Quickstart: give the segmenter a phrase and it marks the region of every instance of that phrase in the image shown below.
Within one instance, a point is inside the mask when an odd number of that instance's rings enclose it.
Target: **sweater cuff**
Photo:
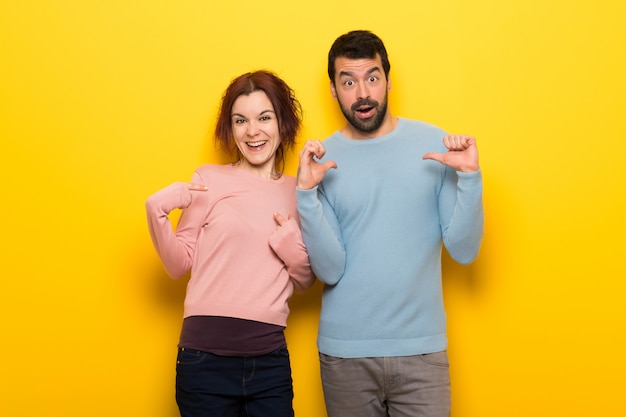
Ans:
[[[480,169],[479,170],[472,172],[466,172],[456,171],[459,181],[467,184],[478,185],[482,183],[482,173]]]
[[[299,208],[310,207],[318,204],[317,192],[318,186],[312,188],[307,190],[296,189],[297,204]]]

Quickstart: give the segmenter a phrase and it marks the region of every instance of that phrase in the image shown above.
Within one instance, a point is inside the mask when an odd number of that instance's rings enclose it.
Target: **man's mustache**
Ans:
[[[363,100],[359,100],[352,105],[351,108],[352,111],[358,111],[359,108],[364,106],[371,107],[378,107],[378,102],[374,100],[368,99],[361,99]]]

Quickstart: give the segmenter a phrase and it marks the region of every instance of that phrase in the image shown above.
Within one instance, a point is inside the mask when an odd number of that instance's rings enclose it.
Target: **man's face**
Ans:
[[[379,55],[372,59],[351,59],[344,57],[337,58],[335,62],[336,69],[334,83],[331,83],[331,91],[338,102],[345,117],[356,131],[366,135],[377,131],[383,123],[387,114],[388,92],[390,88],[384,73]]]

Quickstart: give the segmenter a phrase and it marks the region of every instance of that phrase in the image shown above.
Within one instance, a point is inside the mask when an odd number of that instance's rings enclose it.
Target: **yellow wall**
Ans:
[[[181,317],[185,282],[168,280],[149,241],[144,212],[145,197],[173,181],[187,181],[197,164],[224,161],[214,151],[210,137],[220,94],[232,77],[250,69],[271,68],[293,85],[305,109],[305,130],[300,140],[324,137],[340,126],[341,117],[328,91],[325,55],[334,37],[350,29],[371,28],[386,41],[392,64],[392,108],[395,114],[429,121],[455,133],[470,133],[478,137],[485,183],[486,236],[479,260],[465,268],[444,259],[446,302],[448,308],[454,417],[613,416],[626,412],[623,395],[626,360],[624,293],[625,179],[626,9],[621,0],[406,1],[314,2],[240,0],[236,2],[137,0],[19,0],[0,4],[0,93],[2,261],[0,416],[176,416],[173,394],[174,358]],[[298,417],[324,416],[315,349],[320,286],[294,299],[288,334],[293,363]],[[294,174],[298,162],[292,155],[287,172]]]

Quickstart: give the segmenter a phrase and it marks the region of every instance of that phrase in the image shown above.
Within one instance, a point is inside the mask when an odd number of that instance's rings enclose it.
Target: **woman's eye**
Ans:
[[[235,119],[234,122],[236,124],[241,124],[245,123],[245,119]]]

